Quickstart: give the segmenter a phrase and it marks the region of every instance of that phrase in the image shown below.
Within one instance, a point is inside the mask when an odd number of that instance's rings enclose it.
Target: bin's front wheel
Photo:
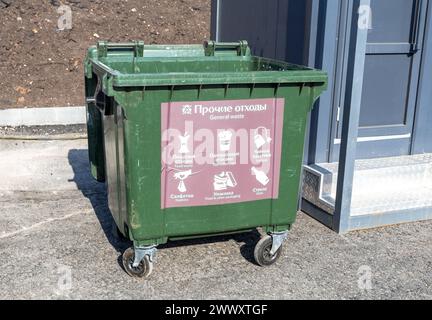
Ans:
[[[273,241],[271,236],[267,235],[262,238],[256,245],[254,251],[254,257],[257,264],[263,267],[269,266],[275,263],[279,258],[281,254],[282,250],[282,245],[273,255],[271,252]]]
[[[132,248],[128,248],[123,254],[122,260],[125,271],[132,277],[139,278],[144,278],[149,277],[152,272],[153,268],[153,262],[151,262],[148,255],[145,256],[141,261],[137,267],[134,267],[133,265],[135,254],[134,249]]]

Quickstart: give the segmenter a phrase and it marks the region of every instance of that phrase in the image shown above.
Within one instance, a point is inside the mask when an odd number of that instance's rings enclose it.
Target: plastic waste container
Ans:
[[[209,41],[202,45],[145,45],[141,42],[125,43],[100,42],[88,50],[85,66],[89,152],[92,175],[100,181],[107,181],[109,207],[119,231],[133,242],[133,246],[123,253],[123,265],[128,274],[135,277],[146,277],[151,273],[158,245],[174,240],[249,231],[260,228],[263,234],[254,251],[255,261],[262,266],[272,265],[280,256],[282,245],[296,218],[307,114],[327,84],[327,77],[325,72],[269,59],[253,56],[245,40],[235,43],[217,43]]]

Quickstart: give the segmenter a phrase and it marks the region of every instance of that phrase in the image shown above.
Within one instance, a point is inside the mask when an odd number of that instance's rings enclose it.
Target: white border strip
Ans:
[[[8,109],[0,110],[0,126],[24,126],[47,125],[61,125],[84,124],[86,123],[86,108],[82,106],[77,107],[62,107],[40,108],[26,108]]]
[[[365,137],[361,137],[357,139],[357,142],[366,142],[379,141],[392,140],[409,139],[411,138],[411,134],[406,134],[404,135],[395,135],[383,136]],[[334,144],[341,144],[341,139],[335,139],[334,142]]]

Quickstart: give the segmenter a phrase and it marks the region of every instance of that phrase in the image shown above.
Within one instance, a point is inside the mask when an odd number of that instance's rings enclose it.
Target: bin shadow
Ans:
[[[172,241],[158,247],[159,249],[168,248],[172,248],[186,246],[192,246],[197,245],[217,243],[226,242],[233,240],[240,246],[240,253],[244,259],[251,263],[256,264],[254,257],[254,249],[256,244],[259,240],[261,236],[257,230],[253,230],[253,231],[241,233],[225,235],[202,237],[204,238],[198,238],[182,240]]]
[[[116,226],[109,209],[105,183],[99,183],[92,177],[89,166],[88,151],[87,149],[71,149],[68,153],[68,161],[73,170],[74,176],[71,182],[74,182],[83,195],[88,198],[93,208],[94,212],[109,243],[120,253],[127,249],[130,245],[130,244],[116,236],[114,231]]]
[[[88,149],[71,149],[68,153],[68,160],[75,176],[70,181],[75,183],[82,194],[89,199],[95,214],[107,239],[120,255],[118,259],[119,265],[123,268],[121,255],[126,249],[132,245],[132,241],[118,237],[115,232],[116,225],[109,209],[106,187],[105,183],[99,183],[91,175],[89,166]],[[240,254],[248,261],[255,264],[254,255],[254,247],[260,237],[259,231],[255,230],[251,232],[228,235],[216,236],[212,236],[201,238],[173,241],[163,245],[158,246],[158,249],[170,248],[222,242],[233,240],[240,246]]]

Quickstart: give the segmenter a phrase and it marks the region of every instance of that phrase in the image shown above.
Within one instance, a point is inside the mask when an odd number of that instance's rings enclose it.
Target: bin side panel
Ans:
[[[88,145],[88,149],[91,173],[96,180],[100,182],[105,182],[105,170],[104,157],[103,140],[102,117],[100,112],[93,101],[95,91],[97,83],[97,80],[95,74],[91,79],[86,77],[85,80],[85,86],[87,105],[87,125]]]
[[[171,94],[170,87],[152,87],[145,90],[141,88],[129,88],[116,92],[116,99],[124,111],[124,169],[125,175],[127,219],[131,235],[134,240],[159,239],[165,237],[165,218],[164,213],[160,208],[160,101],[169,101]]]
[[[272,213],[270,225],[275,226],[290,224],[294,223],[298,207],[299,186],[302,169],[302,162],[306,122],[307,115],[310,109],[312,100],[310,96],[314,93],[310,87],[290,86],[281,86],[278,95],[286,97],[286,110],[284,118],[284,129],[281,168],[281,175],[279,193],[279,198],[273,201]]]
[[[117,172],[118,185],[117,187],[118,193],[117,197],[119,214],[118,212],[118,221],[116,221],[119,228],[125,236],[129,236],[128,234],[128,230],[124,227],[128,225],[127,216],[127,212],[126,187],[125,166],[124,155],[125,155],[124,148],[124,114],[123,109],[114,99],[114,112],[116,127],[116,150]]]
[[[121,206],[120,197],[121,191],[120,176],[119,145],[122,141],[119,141],[118,130],[119,132],[118,122],[116,118],[117,104],[112,97],[105,97],[105,110],[103,118],[104,145],[105,155],[105,162],[107,186],[108,200],[109,207],[114,220],[121,231],[123,229],[121,215]]]

